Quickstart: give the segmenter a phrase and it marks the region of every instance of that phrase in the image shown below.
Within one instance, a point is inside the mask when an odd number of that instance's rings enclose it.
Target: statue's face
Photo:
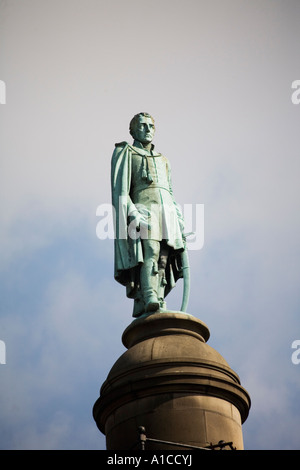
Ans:
[[[134,138],[138,141],[145,145],[146,144],[148,144],[152,142],[154,136],[155,128],[154,124],[151,118],[143,116],[139,116],[139,123],[136,125],[134,133]]]

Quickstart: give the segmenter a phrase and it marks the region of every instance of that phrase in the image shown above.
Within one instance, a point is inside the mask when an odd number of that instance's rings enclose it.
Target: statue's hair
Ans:
[[[134,139],[134,135],[135,129],[139,121],[139,117],[141,116],[149,118],[153,119],[152,120],[154,125],[154,118],[148,113],[144,112],[140,112],[134,116],[130,122],[129,129],[131,135]]]

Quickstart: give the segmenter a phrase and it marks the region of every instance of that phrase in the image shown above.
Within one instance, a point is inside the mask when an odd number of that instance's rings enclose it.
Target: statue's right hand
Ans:
[[[151,230],[151,226],[148,222],[148,221],[143,218],[141,218],[138,231],[139,231],[141,227],[147,229],[147,230]]]
[[[139,214],[145,218],[149,218],[151,215],[150,211],[146,208],[145,207],[141,207],[141,209],[140,207],[138,211],[139,213]]]
[[[144,209],[140,212],[137,211],[134,215],[134,221],[135,227],[137,231],[140,231],[141,228],[144,228],[149,230],[151,229],[151,225],[149,224],[147,218],[145,217],[149,217],[150,213],[147,209]]]

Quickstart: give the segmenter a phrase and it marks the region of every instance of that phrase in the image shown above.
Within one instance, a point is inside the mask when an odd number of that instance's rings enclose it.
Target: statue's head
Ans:
[[[154,120],[150,114],[142,112],[133,117],[132,121],[131,119],[129,130],[132,137],[136,140],[140,142],[144,145],[151,143],[155,131],[155,127]]]

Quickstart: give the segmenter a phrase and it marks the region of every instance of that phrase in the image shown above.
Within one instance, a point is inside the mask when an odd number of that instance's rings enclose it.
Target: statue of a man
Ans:
[[[184,223],[182,214],[173,197],[170,164],[166,157],[155,151],[152,142],[155,130],[154,120],[148,113],[139,113],[130,121],[130,133],[134,140],[132,146],[126,142],[117,143],[112,157],[111,168],[112,200],[114,208],[115,224],[115,279],[127,288],[127,296],[134,299],[133,317],[137,317],[144,313],[151,312],[166,308],[165,297],[174,286],[176,281],[182,276],[181,262],[182,252],[186,249],[183,234]]]

